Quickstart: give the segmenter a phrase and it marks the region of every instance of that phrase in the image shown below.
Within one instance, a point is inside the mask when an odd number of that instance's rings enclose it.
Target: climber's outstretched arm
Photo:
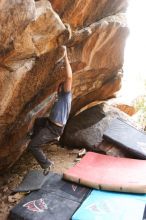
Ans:
[[[63,87],[64,85],[64,91],[66,92],[70,92],[72,87],[72,71],[71,66],[68,59],[66,47],[65,48],[65,59],[66,73],[66,77],[64,83]]]

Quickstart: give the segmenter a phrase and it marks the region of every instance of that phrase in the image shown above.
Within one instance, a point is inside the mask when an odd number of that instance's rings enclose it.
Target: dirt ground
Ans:
[[[13,188],[14,190],[18,184],[21,182],[25,175],[31,170],[37,170],[35,169],[41,170],[40,166],[38,165],[36,161],[29,152],[26,151],[19,160],[7,173],[2,176],[0,176],[0,220],[7,220],[10,209],[11,209],[20,201],[19,197],[23,197],[24,195],[17,194],[15,201],[12,201],[14,197],[14,195],[12,196],[13,192]],[[78,155],[78,150],[77,149],[71,150],[64,148],[59,147],[61,146],[55,145],[49,145],[45,146],[45,151],[48,156],[48,158],[52,160],[55,164],[53,169],[52,171],[60,174],[70,167],[71,167],[76,163],[76,159]]]

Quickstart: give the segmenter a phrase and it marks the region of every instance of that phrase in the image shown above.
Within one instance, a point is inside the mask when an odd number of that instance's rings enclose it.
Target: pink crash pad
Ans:
[[[141,160],[124,158],[119,158],[100,154],[91,152],[88,152],[79,163],[78,163],[73,167],[68,170],[64,173],[64,178],[73,182],[79,183],[86,186],[98,189],[102,189],[106,190],[126,192],[141,193],[146,193],[146,162],[145,160]]]

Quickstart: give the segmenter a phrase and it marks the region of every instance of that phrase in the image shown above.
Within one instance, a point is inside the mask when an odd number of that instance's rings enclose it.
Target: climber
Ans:
[[[68,59],[66,47],[62,46],[63,51],[63,55],[62,58],[65,59],[66,75],[66,77],[64,81],[60,83],[57,89],[57,98],[51,110],[49,117],[36,118],[35,123],[34,123],[32,136],[28,148],[31,152],[42,168],[43,170],[44,176],[48,174],[51,168],[54,163],[48,159],[47,158],[40,147],[41,146],[48,143],[52,142],[55,140],[59,140],[59,139],[62,134],[70,112],[71,106],[72,96],[71,92],[72,82],[72,70]]]

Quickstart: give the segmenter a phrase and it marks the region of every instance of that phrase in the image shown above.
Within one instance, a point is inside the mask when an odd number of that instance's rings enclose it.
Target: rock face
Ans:
[[[114,96],[115,92],[119,90],[122,76],[123,55],[125,42],[128,33],[124,13],[127,4],[126,0],[95,1],[87,0],[64,1],[54,0],[49,1],[45,0],[36,1],[32,0],[16,0],[10,1],[2,0],[0,3],[0,23],[1,27],[0,32],[0,170],[9,169],[20,156],[27,146],[28,141],[26,135],[33,123],[35,117],[43,115],[51,108],[57,86],[64,77],[65,73],[64,62],[55,64],[60,55],[59,45],[67,45],[68,54],[73,72],[73,98],[71,115],[73,115],[82,108],[95,101],[102,101]],[[66,28],[65,23],[69,23],[72,31],[72,36],[70,40],[69,32]]]
[[[0,47],[1,53],[5,53],[6,51],[10,49],[11,45],[18,35],[22,33],[23,31],[32,20],[34,20],[35,16],[35,12],[36,10],[34,1],[30,0],[22,0],[20,1],[16,0],[10,1],[12,0],[2,0],[0,3],[0,27],[1,25],[0,34]]]
[[[126,115],[122,112],[116,108],[103,104],[99,104],[82,112],[75,116],[70,119],[67,124],[61,141],[62,145],[70,147],[81,148],[85,147],[85,148],[89,150],[93,150],[98,151],[98,145],[102,143],[103,138],[103,134],[104,132],[108,127],[111,121],[115,118],[119,117],[124,119],[128,119],[128,115]]]
[[[103,134],[108,127],[111,121],[116,118],[120,118],[125,121],[129,124],[135,127],[135,124],[129,116],[130,115],[126,114],[122,111],[117,108],[110,105],[104,104],[103,103],[94,106],[82,112],[68,120],[68,122],[65,128],[65,130],[60,142],[62,146],[66,146],[69,148],[79,148],[77,149],[85,148],[90,151],[92,151],[100,153],[118,157],[124,157],[137,158],[133,154],[128,152],[124,149],[123,149],[116,144],[107,140],[103,140]]]

